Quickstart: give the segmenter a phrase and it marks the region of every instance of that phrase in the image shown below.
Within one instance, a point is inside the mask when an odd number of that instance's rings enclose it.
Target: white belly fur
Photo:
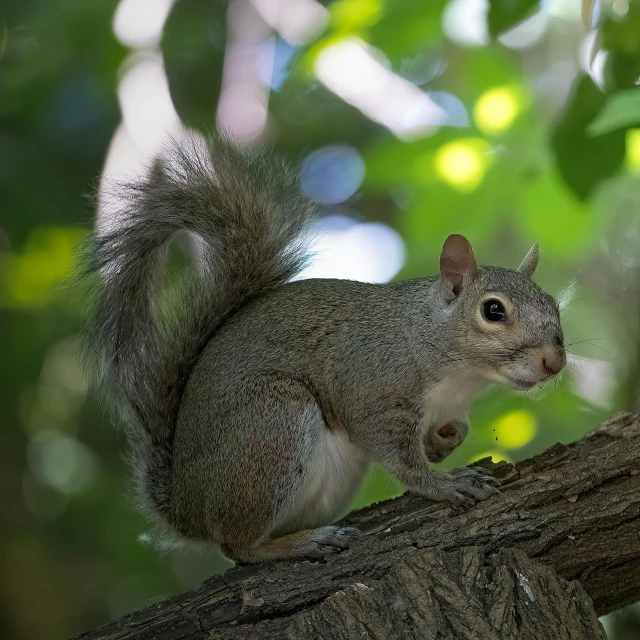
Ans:
[[[277,522],[271,533],[272,538],[300,530],[314,528],[332,523],[348,506],[361,483],[368,465],[368,461],[362,452],[352,444],[344,431],[333,432],[326,429],[320,436],[311,459],[308,465],[305,479],[292,502],[292,509]]]

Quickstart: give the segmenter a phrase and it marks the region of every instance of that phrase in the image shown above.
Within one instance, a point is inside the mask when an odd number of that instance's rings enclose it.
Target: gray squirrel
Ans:
[[[329,279],[292,280],[307,262],[309,229],[318,207],[300,192],[297,174],[279,157],[260,150],[243,150],[220,134],[207,141],[206,149],[194,143],[177,144],[156,159],[143,178],[117,187],[122,206],[116,226],[94,234],[86,270],[95,275],[95,302],[84,341],[98,374],[99,385],[113,395],[127,425],[132,447],[131,461],[142,507],[166,532],[185,540],[216,543],[229,558],[245,563],[284,558],[317,558],[349,546],[356,529],[330,525],[348,507],[371,461],[379,463],[411,490],[432,500],[463,504],[495,495],[499,483],[481,470],[465,468],[443,473],[431,470],[429,462],[441,460],[461,443],[467,432],[466,410],[473,396],[492,382],[525,390],[558,374],[567,363],[557,304],[531,280],[539,258],[535,244],[517,270],[477,265],[470,243],[461,235],[450,235],[443,245],[438,276],[381,284]],[[196,240],[193,261],[184,279],[168,293],[161,285],[170,241],[178,231],[189,231]]]

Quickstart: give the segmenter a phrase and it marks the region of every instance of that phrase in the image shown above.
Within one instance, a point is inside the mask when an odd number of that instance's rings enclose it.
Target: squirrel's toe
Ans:
[[[334,553],[349,547],[351,542],[361,533],[358,529],[351,527],[325,526],[311,531],[307,537],[298,544],[300,554],[310,558],[321,558],[330,553]]]

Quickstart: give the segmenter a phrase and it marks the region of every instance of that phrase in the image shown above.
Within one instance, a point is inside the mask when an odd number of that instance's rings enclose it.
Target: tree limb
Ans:
[[[502,494],[466,510],[408,495],[349,514],[343,523],[359,527],[364,535],[348,550],[319,562],[286,562],[238,567],[206,581],[199,589],[177,596],[78,637],[84,640],[184,640],[250,638],[414,638],[407,620],[418,620],[422,612],[441,612],[416,637],[433,637],[468,638],[520,638],[544,637],[536,624],[554,625],[555,638],[605,638],[595,617],[640,600],[640,415],[618,414],[579,441],[568,445],[558,444],[535,457],[513,465],[483,460],[476,464],[502,480]],[[526,601],[527,584],[537,601]],[[529,613],[538,607],[545,614],[532,617]],[[473,624],[481,625],[487,635],[468,626]],[[549,593],[558,594],[554,605]]]

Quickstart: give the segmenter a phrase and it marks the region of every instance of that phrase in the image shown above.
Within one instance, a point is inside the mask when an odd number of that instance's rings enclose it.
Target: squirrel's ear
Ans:
[[[539,246],[537,242],[536,242],[526,255],[522,262],[519,266],[517,270],[528,278],[531,278],[533,275],[537,266],[539,258]]]
[[[452,292],[454,297],[459,294],[477,270],[477,265],[470,242],[464,236],[457,234],[452,234],[446,240],[443,246],[440,258],[440,266],[441,280],[448,291]]]

